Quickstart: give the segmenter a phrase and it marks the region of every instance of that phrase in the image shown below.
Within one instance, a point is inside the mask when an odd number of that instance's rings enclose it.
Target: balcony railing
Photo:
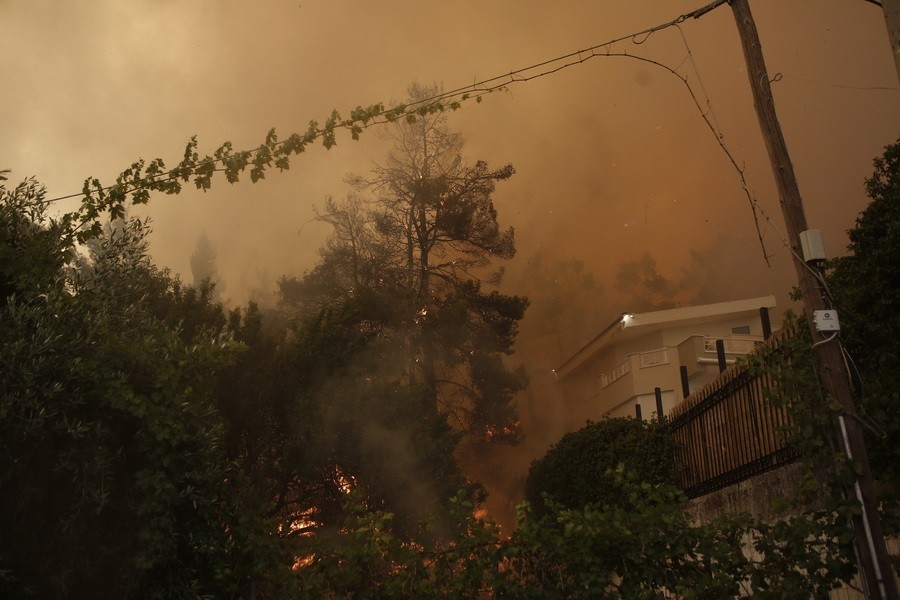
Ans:
[[[600,381],[601,389],[607,387],[614,382],[630,372],[631,369],[630,364],[630,355],[624,361],[608,372],[601,374]]]
[[[725,354],[732,354],[745,355],[753,353],[760,341],[752,339],[740,338],[723,338]],[[705,352],[716,353],[716,341],[720,338],[710,337],[704,337],[704,348]]]
[[[600,388],[604,389],[616,381],[632,371],[632,362],[635,362],[637,368],[646,368],[670,363],[668,347],[660,349],[630,354],[619,364],[614,368],[600,375]]]

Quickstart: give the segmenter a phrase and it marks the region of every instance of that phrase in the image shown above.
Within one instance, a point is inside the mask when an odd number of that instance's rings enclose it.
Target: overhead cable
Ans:
[[[545,60],[438,94],[403,106],[398,115],[397,107],[385,108],[373,114],[364,122],[353,120],[338,123],[334,128],[353,129],[364,129],[396,120],[398,116],[414,115],[424,108],[454,103],[458,104],[471,99],[481,100],[481,95],[508,88],[513,84],[525,82],[550,75],[600,56],[610,55],[612,45],[628,40],[635,44],[643,44],[652,34],[680,24],[690,18],[698,18],[726,1],[717,0],[693,12],[683,14],[672,20],[553,58]],[[95,193],[108,191],[120,184],[51,198],[43,201],[47,204],[78,197],[89,198]],[[179,179],[178,168],[156,174],[154,179],[156,183]],[[229,157],[218,157],[198,162],[197,168],[224,162]],[[123,190],[125,194],[137,191],[150,184],[139,183]],[[320,137],[326,129],[316,129],[315,136]],[[283,145],[285,141],[274,143],[273,149]]]

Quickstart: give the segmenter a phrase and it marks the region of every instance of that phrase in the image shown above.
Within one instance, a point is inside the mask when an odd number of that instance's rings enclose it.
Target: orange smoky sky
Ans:
[[[422,2],[174,0],[0,1],[0,70],[2,74],[0,168],[13,169],[12,180],[34,175],[47,185],[50,197],[78,192],[88,175],[107,183],[136,159],[161,157],[174,166],[191,134],[199,137],[201,155],[229,139],[238,148],[255,148],[272,126],[282,135],[306,129],[310,118],[323,122],[334,108],[346,115],[355,106],[402,101],[413,79],[453,89],[672,20],[706,3],[702,0],[569,0],[557,3],[529,0]],[[688,264],[691,249],[728,248],[721,286],[735,294],[777,294],[784,303],[794,274],[778,232],[783,229],[775,188],[753,108],[734,19],[727,4],[701,18],[613,48],[662,62],[687,77],[773,222],[762,224],[773,267],[765,267],[748,203],[737,175],[703,121],[683,83],[663,68],[630,58],[596,58],[546,77],[510,86],[452,114],[448,123],[467,137],[466,157],[498,166],[512,162],[518,174],[498,187],[495,198],[502,224],[516,227],[520,262],[540,250],[548,256],[580,259],[610,289],[616,266],[649,251],[664,274],[674,277]],[[863,187],[874,157],[900,134],[900,92],[881,9],[862,0],[751,1],[773,83],[776,105],[804,198],[810,227],[824,230],[827,251],[839,254],[846,244],[845,233],[866,204]],[[288,173],[268,172],[266,181],[230,186],[220,178],[206,194],[190,190],[176,197],[156,195],[141,213],[153,218],[152,252],[157,262],[190,279],[189,257],[204,230],[215,245],[228,299],[242,303],[252,288],[271,285],[280,274],[298,274],[311,266],[328,231],[323,223],[307,223],[327,196],[347,194],[346,173],[363,173],[384,156],[387,145],[373,129],[355,143],[344,134],[330,152],[319,146],[296,158]],[[55,204],[58,210],[74,208],[76,200]]]

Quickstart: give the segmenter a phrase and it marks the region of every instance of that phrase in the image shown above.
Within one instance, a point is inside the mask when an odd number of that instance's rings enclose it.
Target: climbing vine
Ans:
[[[358,141],[364,131],[376,125],[394,122],[401,119],[411,123],[422,117],[440,112],[457,110],[468,100],[482,101],[482,94],[452,92],[408,104],[401,104],[388,108],[381,103],[353,109],[346,119],[335,109],[322,125],[313,119],[304,133],[292,133],[280,140],[274,128],[270,129],[262,143],[253,150],[237,150],[230,141],[224,142],[210,154],[201,156],[197,136],[192,136],[185,147],[182,160],[170,169],[162,158],[136,160],[118,176],[114,184],[104,186],[98,178],[88,177],[85,181],[81,193],[50,199],[49,203],[72,197],[81,197],[81,208],[61,217],[60,222],[79,243],[101,235],[104,216],[111,220],[123,217],[129,205],[147,204],[153,192],[176,195],[182,192],[186,183],[192,182],[197,189],[205,191],[210,189],[216,173],[223,173],[226,181],[232,184],[239,182],[247,171],[253,184],[265,178],[266,172],[273,168],[282,171],[290,169],[292,158],[319,141],[326,150],[335,147],[339,130],[348,131],[352,140]],[[482,93],[490,93],[504,88],[496,86]]]

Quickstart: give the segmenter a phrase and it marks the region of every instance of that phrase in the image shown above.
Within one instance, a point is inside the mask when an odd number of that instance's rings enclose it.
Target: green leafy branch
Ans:
[[[124,215],[128,197],[135,204],[146,204],[152,192],[181,193],[183,184],[192,180],[198,189],[209,190],[215,172],[223,172],[230,183],[239,181],[242,173],[249,168],[251,179],[254,183],[265,177],[265,172],[273,166],[283,171],[289,169],[291,156],[304,152],[307,146],[319,140],[327,150],[337,143],[337,130],[346,128],[354,141],[369,127],[403,119],[411,123],[430,114],[459,109],[464,101],[474,100],[480,104],[484,95],[539,78],[546,77],[596,58],[624,55],[635,57],[626,53],[611,52],[614,45],[625,41],[640,46],[653,34],[678,25],[689,18],[698,18],[710,10],[709,6],[648,28],[496,76],[419,101],[387,108],[381,103],[356,108],[344,119],[335,109],[322,126],[314,119],[305,133],[293,133],[280,142],[273,128],[269,131],[263,143],[253,150],[235,150],[230,142],[225,142],[212,153],[201,158],[197,151],[197,139],[193,136],[186,146],[183,159],[176,167],[169,169],[160,157],[147,163],[142,158],[122,172],[113,185],[104,186],[95,178],[86,179],[82,192],[50,199],[48,203],[70,198],[82,197],[82,205],[78,212],[65,214],[62,221],[67,226],[77,223],[72,234],[81,242],[97,236],[102,228],[97,218],[105,212],[113,219]]]
[[[62,217],[64,223],[71,226],[75,239],[82,243],[100,235],[102,228],[101,215],[113,219],[124,217],[130,199],[130,205],[147,204],[153,192],[176,195],[182,192],[187,182],[192,182],[196,188],[205,191],[211,188],[214,175],[221,172],[229,184],[238,183],[247,170],[253,184],[265,178],[266,172],[273,168],[283,171],[290,169],[291,158],[304,152],[311,145],[319,141],[327,150],[335,146],[339,130],[349,131],[352,140],[358,141],[364,131],[374,126],[401,121],[412,123],[431,114],[458,110],[462,103],[473,99],[480,104],[483,94],[505,89],[502,85],[467,92],[451,92],[409,104],[401,104],[388,108],[381,103],[355,108],[346,119],[335,109],[322,125],[312,119],[305,133],[293,133],[280,140],[274,128],[270,129],[262,143],[253,150],[236,150],[230,140],[223,143],[211,154],[199,155],[197,136],[192,136],[186,146],[181,161],[170,169],[160,157],[148,162],[141,158],[133,163],[118,176],[114,184],[105,186],[96,178],[90,177],[85,180],[81,193],[49,199],[48,203],[81,196],[81,205],[79,209]]]

